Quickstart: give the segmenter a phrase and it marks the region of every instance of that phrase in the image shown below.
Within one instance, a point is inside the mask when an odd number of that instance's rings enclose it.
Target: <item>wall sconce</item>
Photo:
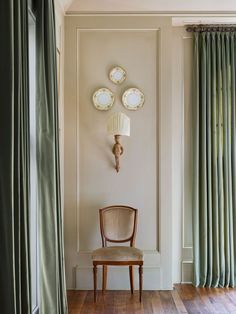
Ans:
[[[113,135],[115,140],[115,143],[113,147],[112,151],[115,156],[115,164],[116,162],[115,168],[118,174],[120,167],[120,157],[123,153],[123,148],[121,144],[120,143],[120,139],[122,135],[126,136],[130,136],[130,118],[123,113],[121,112],[117,112],[110,116],[107,123],[107,131],[109,135]]]

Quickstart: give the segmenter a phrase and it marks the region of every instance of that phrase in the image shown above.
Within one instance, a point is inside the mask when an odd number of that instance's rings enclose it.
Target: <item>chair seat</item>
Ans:
[[[143,259],[143,252],[140,250],[134,247],[120,246],[112,246],[108,247],[105,247],[97,249],[92,253],[92,257],[93,261],[142,261]]]

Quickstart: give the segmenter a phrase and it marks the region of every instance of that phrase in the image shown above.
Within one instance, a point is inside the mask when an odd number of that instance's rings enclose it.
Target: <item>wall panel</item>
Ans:
[[[101,245],[98,218],[98,209],[109,204],[127,204],[139,209],[139,217],[137,239],[137,246],[144,250],[145,255],[144,272],[144,289],[172,289],[172,275],[171,262],[172,250],[171,239],[172,235],[171,162],[171,134],[172,128],[171,103],[171,65],[168,61],[171,54],[171,27],[169,18],[111,17],[96,17],[66,17],[65,100],[65,239],[67,286],[79,289],[92,289],[91,271],[91,251]],[[121,158],[121,169],[118,175],[114,169],[114,157],[111,151],[114,140],[106,135],[106,120],[113,111],[124,111],[131,119],[131,137],[121,137],[125,152]],[[116,93],[115,107],[109,112],[100,112],[93,107],[91,98],[94,90],[103,86],[108,87]],[[144,107],[136,112],[127,111],[121,104],[121,96],[125,89],[136,85],[144,92],[146,99]],[[109,289],[129,289],[126,269],[112,266],[109,276]],[[127,81],[119,87],[108,81],[108,71],[115,64],[123,66],[127,71]]]

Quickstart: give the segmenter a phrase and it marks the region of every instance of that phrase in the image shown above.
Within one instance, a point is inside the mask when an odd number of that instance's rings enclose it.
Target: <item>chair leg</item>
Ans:
[[[94,302],[96,302],[96,297],[97,283],[97,265],[94,265],[93,269],[93,273],[94,285]]]
[[[142,293],[143,277],[143,267],[141,264],[139,267],[139,300],[141,303],[142,299]]]
[[[103,275],[102,290],[103,294],[104,293],[106,289],[107,283],[107,265],[103,265]]]
[[[133,266],[129,266],[129,272],[130,282],[130,286],[131,294],[133,294],[134,290],[133,274]]]

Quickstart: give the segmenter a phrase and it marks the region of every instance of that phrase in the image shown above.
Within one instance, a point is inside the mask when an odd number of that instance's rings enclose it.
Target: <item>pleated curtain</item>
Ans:
[[[40,313],[45,314],[67,314],[67,306],[64,265],[63,230],[63,217],[61,205],[60,171],[59,158],[59,129],[58,106],[57,72],[56,55],[55,17],[53,0],[37,0],[36,6],[37,70],[38,80],[37,89],[37,135],[38,139],[37,146],[38,168],[38,200],[39,222],[40,238],[39,242],[40,253]]]
[[[225,31],[206,31],[193,33],[194,47],[194,67],[193,94],[194,162],[193,191],[193,241],[194,263],[194,282],[196,286],[209,287],[234,287],[236,283],[236,157],[236,110],[235,106],[236,78],[236,34],[234,30]]]
[[[32,314],[31,303],[30,236],[30,210],[29,206],[30,194],[30,182],[29,101],[28,31],[28,0],[0,0],[0,40],[1,44],[0,53],[0,314]],[[37,44],[37,147],[38,185],[39,242],[39,291],[39,313],[44,314],[67,314],[67,308],[64,265],[63,234],[63,219],[61,202],[59,155],[58,95],[57,90],[55,21],[53,0],[34,0],[33,4],[35,9],[37,36],[36,40]]]
[[[0,313],[7,314],[31,314],[30,261],[30,242],[29,238],[30,232],[29,217],[30,213],[29,204],[29,134],[28,59],[28,6],[26,0],[0,0],[0,40],[1,44],[0,51]]]

